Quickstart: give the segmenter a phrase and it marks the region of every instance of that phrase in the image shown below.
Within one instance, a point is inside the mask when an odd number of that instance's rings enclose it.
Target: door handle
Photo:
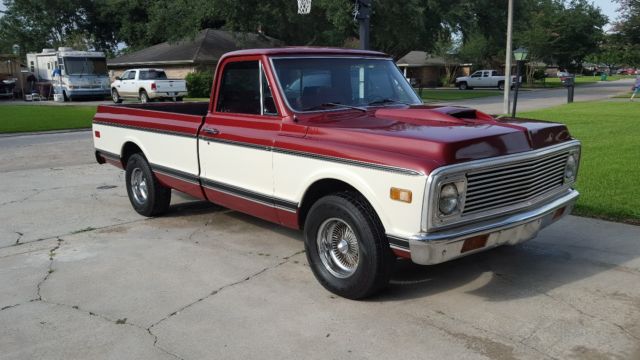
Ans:
[[[221,132],[218,129],[205,127],[202,131],[206,134],[209,135],[217,135]]]

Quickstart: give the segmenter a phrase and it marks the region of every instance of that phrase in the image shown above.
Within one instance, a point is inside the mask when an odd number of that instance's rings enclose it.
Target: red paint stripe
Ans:
[[[208,200],[216,204],[263,219],[275,223],[279,223],[277,214],[274,208],[268,205],[259,203],[232,195],[208,188],[204,188],[204,192]]]
[[[194,197],[203,200],[207,200],[199,184],[195,184],[160,173],[154,171],[155,175],[161,184],[165,186],[182,192]]]

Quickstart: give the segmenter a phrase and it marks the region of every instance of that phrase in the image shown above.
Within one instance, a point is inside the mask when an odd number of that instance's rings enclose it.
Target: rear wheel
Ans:
[[[504,81],[503,83],[502,81],[498,83],[498,89],[500,90],[504,90],[505,88],[505,86]]]
[[[112,89],[112,99],[114,103],[122,103],[122,99],[119,95],[118,91],[116,89]]]
[[[145,90],[141,90],[139,94],[139,96],[141,103],[147,103],[149,102],[149,98],[147,92]]]
[[[314,204],[309,211],[304,227],[306,255],[315,277],[326,289],[340,296],[351,299],[358,299],[373,295],[385,287],[388,283],[394,261],[383,227],[372,208],[360,194],[345,192],[323,197]]]
[[[171,189],[160,184],[154,175],[146,159],[142,154],[138,153],[131,156],[127,162],[126,171],[126,183],[128,196],[133,207],[139,214],[146,216],[156,216],[165,213],[169,208],[171,196]]]

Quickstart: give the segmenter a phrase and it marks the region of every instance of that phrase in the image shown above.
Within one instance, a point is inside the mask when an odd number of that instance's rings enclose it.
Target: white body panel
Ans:
[[[219,182],[237,187],[264,195],[273,196],[273,176],[272,155],[271,151],[257,149],[204,140],[200,140],[200,158],[202,173],[202,177]],[[191,156],[196,156],[195,151]]]
[[[274,190],[274,197],[301,203],[307,189],[315,182],[324,179],[334,179],[342,181],[352,186],[364,195],[374,208],[385,228],[387,234],[399,236],[409,236],[421,232],[422,203],[426,182],[426,175],[409,175],[324,160],[274,152],[273,156]],[[391,186],[411,190],[413,199],[411,204],[390,199],[390,190]]]
[[[152,132],[97,124],[93,124],[93,130],[100,131],[101,135],[99,139],[94,136],[94,144],[96,149],[103,150],[115,154],[122,155],[122,150],[125,143],[130,141],[139,146],[150,163],[166,167],[177,170],[197,176],[198,175],[197,144],[195,138],[156,133]]]

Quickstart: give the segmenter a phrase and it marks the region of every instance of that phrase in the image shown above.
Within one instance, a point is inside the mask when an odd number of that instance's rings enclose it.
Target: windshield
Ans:
[[[81,57],[65,57],[64,60],[65,67],[65,71],[67,75],[107,75],[107,71],[106,60],[103,58]]]
[[[287,100],[293,110],[298,111],[318,110],[324,107],[328,108],[336,104],[355,106],[381,105],[388,103],[422,104],[411,87],[392,61],[387,59],[344,58],[334,57],[332,58],[282,58],[273,60],[274,68]]]
[[[140,77],[139,75],[140,80],[167,80],[167,77],[165,72],[160,70],[143,70],[141,71],[140,72]]]

